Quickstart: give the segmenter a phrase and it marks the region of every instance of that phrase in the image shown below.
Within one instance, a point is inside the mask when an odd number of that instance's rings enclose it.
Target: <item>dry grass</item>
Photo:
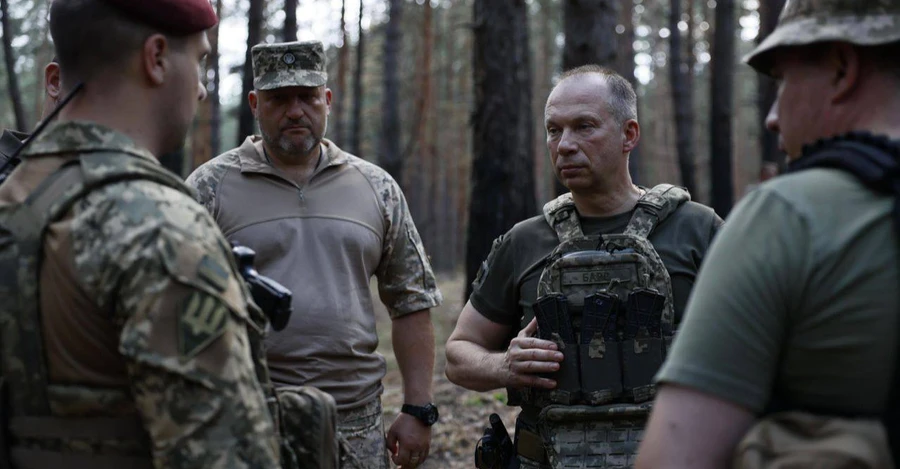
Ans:
[[[455,326],[458,315],[463,306],[464,280],[462,274],[451,276],[439,276],[438,281],[445,303],[431,312],[436,336],[436,363],[434,381],[435,401],[441,411],[441,420],[434,426],[430,458],[419,467],[426,469],[447,468],[473,468],[473,454],[475,445],[487,424],[489,415],[495,412],[501,415],[511,433],[517,409],[505,405],[505,391],[481,393],[465,390],[449,382],[444,375],[445,360],[444,355],[444,344]],[[388,427],[396,416],[403,401],[401,379],[391,347],[389,320],[385,311],[381,309],[378,313],[379,350],[387,359],[388,373],[384,381],[385,391],[383,396],[385,423]]]

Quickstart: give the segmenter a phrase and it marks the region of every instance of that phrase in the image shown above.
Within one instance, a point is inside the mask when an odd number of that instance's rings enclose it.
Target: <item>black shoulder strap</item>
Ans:
[[[806,155],[793,162],[789,167],[790,172],[813,168],[828,168],[841,170],[851,174],[873,191],[894,196],[893,219],[896,232],[900,235],[900,156],[900,149],[886,139],[863,134],[834,139],[820,143]],[[882,420],[886,428],[891,451],[896,462],[900,456],[900,332],[897,332],[895,362],[888,398],[887,408],[882,416]]]

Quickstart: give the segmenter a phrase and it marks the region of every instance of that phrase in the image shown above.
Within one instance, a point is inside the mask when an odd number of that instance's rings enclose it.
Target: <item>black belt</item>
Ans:
[[[73,418],[20,416],[10,418],[8,423],[10,436],[19,441],[26,440],[66,440],[71,439],[101,441],[137,441],[147,448],[147,455],[142,457],[119,454],[93,454],[68,451],[59,451],[21,446],[15,443],[9,450],[9,457],[15,469],[37,469],[56,468],[77,469],[115,469],[122,468],[149,469],[153,467],[148,436],[137,416],[123,417]]]

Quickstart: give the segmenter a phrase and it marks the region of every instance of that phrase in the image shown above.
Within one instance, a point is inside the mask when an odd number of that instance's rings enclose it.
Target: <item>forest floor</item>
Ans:
[[[436,362],[434,378],[434,398],[440,412],[440,420],[433,428],[430,456],[419,468],[426,469],[446,468],[451,469],[472,468],[475,444],[488,424],[488,415],[496,412],[501,416],[512,436],[517,408],[505,406],[506,394],[504,390],[480,393],[466,390],[448,381],[444,373],[445,365],[444,345],[454,327],[463,305],[464,279],[462,274],[438,276],[438,283],[444,298],[443,304],[432,311],[432,321],[435,327],[436,343]],[[391,330],[387,312],[380,308],[378,314],[379,351],[387,359],[388,373],[384,380],[385,391],[383,396],[385,429],[389,427],[396,417],[403,400],[401,377],[393,353],[390,338]],[[375,304],[380,306],[376,293]]]

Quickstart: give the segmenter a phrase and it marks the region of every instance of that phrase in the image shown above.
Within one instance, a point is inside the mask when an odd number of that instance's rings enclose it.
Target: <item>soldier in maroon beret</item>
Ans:
[[[0,430],[0,467],[19,469],[42,467],[93,468],[279,468],[281,449],[265,391],[271,388],[261,346],[267,323],[243,284],[227,241],[181,179],[163,168],[156,157],[181,147],[198,105],[207,95],[200,79],[200,64],[211,48],[204,31],[218,22],[207,0],[54,0],[50,8],[50,28],[62,74],[59,119],[31,137],[20,163],[0,189],[0,297],[0,401],[11,405],[0,407]]]

